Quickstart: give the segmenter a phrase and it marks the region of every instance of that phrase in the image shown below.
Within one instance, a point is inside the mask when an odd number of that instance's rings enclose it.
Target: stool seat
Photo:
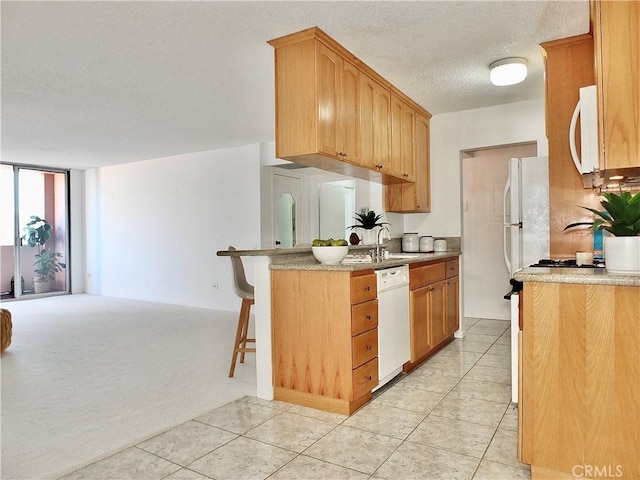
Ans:
[[[248,331],[251,305],[254,305],[254,287],[247,282],[243,265],[240,256],[231,256],[234,279],[234,291],[242,300],[234,344],[231,364],[230,368],[229,377],[233,377],[234,375],[237,358],[240,354],[240,363],[244,363],[245,353],[253,353],[256,351],[255,347],[247,347],[247,343],[251,343],[255,344],[255,338],[248,338]],[[229,246],[228,251],[236,251],[235,247]]]
[[[10,311],[3,308],[1,310],[1,314],[0,319],[1,323],[0,340],[1,352],[5,351],[11,343],[12,339],[12,317]]]

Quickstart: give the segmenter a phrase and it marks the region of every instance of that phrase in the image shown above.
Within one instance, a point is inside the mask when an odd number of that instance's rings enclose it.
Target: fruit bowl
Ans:
[[[315,258],[322,264],[328,265],[332,265],[339,264],[346,256],[348,252],[349,246],[312,246],[312,252]]]

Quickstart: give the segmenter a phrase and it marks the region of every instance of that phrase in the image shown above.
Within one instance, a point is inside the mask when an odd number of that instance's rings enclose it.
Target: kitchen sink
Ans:
[[[420,253],[389,253],[388,259],[407,259],[414,258],[421,255]]]

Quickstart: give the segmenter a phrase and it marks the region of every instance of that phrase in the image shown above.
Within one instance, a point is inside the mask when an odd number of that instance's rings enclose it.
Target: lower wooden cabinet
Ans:
[[[344,271],[320,271],[274,270],[272,274],[272,332],[274,399],[348,415],[371,399],[371,392],[378,384],[378,309],[376,276],[373,270],[352,272]]]
[[[459,325],[459,315],[458,298],[459,294],[458,269],[458,259],[452,260],[410,265],[410,319],[411,341],[411,361],[405,367],[405,371],[410,371],[436,351],[452,338]]]
[[[640,286],[525,282],[523,298],[524,317],[520,340],[520,362],[518,420],[520,460],[531,465],[532,479],[615,478],[636,480],[640,478]]]

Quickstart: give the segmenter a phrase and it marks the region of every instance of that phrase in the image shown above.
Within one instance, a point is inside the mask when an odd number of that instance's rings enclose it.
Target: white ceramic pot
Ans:
[[[402,239],[402,252],[419,252],[419,246],[420,238],[417,233],[404,233]]]
[[[640,236],[620,237],[611,236],[605,238],[604,246],[605,254],[605,265],[608,273],[617,274],[640,274]]]
[[[375,229],[362,229],[362,241],[361,243],[365,245],[375,245],[377,241],[377,229],[373,228]]]

